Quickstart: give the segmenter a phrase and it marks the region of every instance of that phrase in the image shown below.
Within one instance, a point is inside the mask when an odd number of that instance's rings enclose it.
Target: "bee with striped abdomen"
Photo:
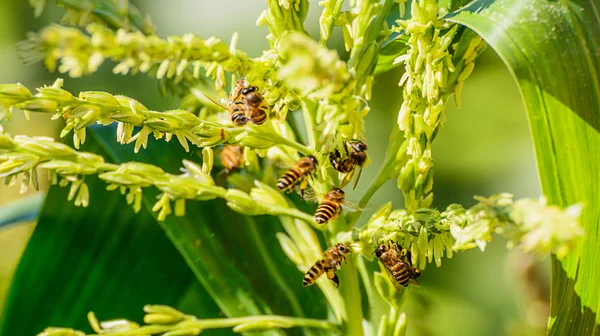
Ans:
[[[412,265],[410,252],[400,246],[396,243],[392,244],[391,242],[388,244],[380,244],[374,252],[380,260],[390,275],[395,286],[397,284],[406,287],[410,284],[417,286],[421,286],[416,280],[421,274],[420,270]]]
[[[292,191],[297,183],[300,182],[300,191],[302,196],[308,184],[307,177],[312,175],[316,169],[318,162],[316,158],[311,155],[303,157],[291,168],[285,173],[281,176],[277,183],[277,188],[280,190],[285,190]]]
[[[238,118],[240,122],[244,121],[244,125],[249,120],[256,125],[263,125],[267,118],[268,106],[259,92],[257,86],[247,86],[245,80],[238,80],[234,89],[231,93],[230,98],[229,110],[235,125],[234,117]],[[243,113],[243,118],[239,115]]]
[[[343,179],[341,185],[342,188],[348,184],[352,179],[358,168],[358,174],[355,179],[354,188],[356,187],[362,171],[363,166],[367,159],[367,152],[366,154],[367,144],[360,140],[353,139],[344,142],[344,146],[346,157],[342,157],[340,152],[336,147],[329,155],[329,159],[333,168],[339,172],[346,174]]]
[[[232,145],[228,144],[224,146],[222,150],[221,149],[220,158],[221,162],[227,171],[233,171],[235,170],[244,164],[244,151],[241,145]]]
[[[261,94],[258,92],[258,88],[254,86],[247,86],[246,80],[237,80],[235,87],[230,93],[228,106],[225,106],[204,94],[204,96],[218,106],[228,111],[232,122],[236,126],[244,126],[250,121],[257,125],[261,125],[266,121],[267,113],[269,109]]]
[[[338,277],[335,273],[336,270],[340,268],[342,261],[345,261],[345,258],[351,251],[347,245],[339,243],[326,251],[324,255],[324,259],[317,261],[309,270],[305,275],[303,281],[303,286],[305,287],[313,284],[322,274],[326,273],[328,278],[334,282],[337,288],[340,282]]]
[[[331,219],[335,219],[341,213],[342,209],[342,205],[345,201],[345,194],[343,190],[339,188],[334,188],[322,197],[323,198],[321,202],[317,208],[315,215],[315,221],[319,224],[325,224]]]

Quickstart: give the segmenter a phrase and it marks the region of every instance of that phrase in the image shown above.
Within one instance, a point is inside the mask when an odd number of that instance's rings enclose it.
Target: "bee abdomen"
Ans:
[[[290,169],[280,178],[277,184],[278,189],[285,189],[293,185],[301,176],[300,172],[299,172],[294,169]]]
[[[410,279],[410,277],[408,271],[402,264],[397,264],[390,268],[390,270],[394,278],[397,282],[403,286],[407,287]]]
[[[257,125],[263,125],[267,118],[267,114],[264,111],[260,110],[261,111],[252,114],[251,117],[252,122]]]
[[[303,286],[305,287],[313,284],[324,272],[324,261],[320,260],[312,266],[306,274],[303,280]]]
[[[315,219],[318,224],[324,224],[334,216],[336,212],[337,208],[335,205],[329,202],[324,202],[318,206],[315,216]]]

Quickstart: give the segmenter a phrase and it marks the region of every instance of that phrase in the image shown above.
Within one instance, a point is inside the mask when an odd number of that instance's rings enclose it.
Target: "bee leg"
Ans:
[[[302,198],[304,199],[304,191],[307,187],[308,183],[307,179],[303,179],[301,183],[299,189],[300,187],[300,193]]]
[[[334,220],[338,218],[342,211],[342,207],[340,206],[339,206],[335,214],[331,219]]]
[[[340,283],[339,278],[335,272],[336,271],[332,268],[331,268],[327,270],[327,275],[328,279],[332,280],[335,283],[336,287],[337,288],[338,288]]]

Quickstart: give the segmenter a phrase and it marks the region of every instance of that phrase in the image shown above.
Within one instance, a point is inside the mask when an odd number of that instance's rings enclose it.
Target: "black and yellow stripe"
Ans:
[[[338,206],[334,203],[325,201],[319,205],[316,211],[315,218],[316,222],[319,224],[323,224],[327,223],[330,219],[334,217],[338,210]]]
[[[261,108],[257,108],[252,110],[250,118],[252,122],[256,125],[263,125],[267,118],[267,113]]]
[[[282,190],[287,189],[292,189],[295,184],[302,176],[301,172],[297,170],[298,169],[294,167],[286,172],[279,180],[277,184],[278,189]]]
[[[403,262],[398,262],[398,263],[394,265],[389,269],[392,275],[397,282],[401,285],[405,287],[407,287],[411,278],[409,273],[408,266]]]
[[[313,284],[325,271],[325,267],[326,261],[324,260],[319,260],[313,265],[305,275],[303,281],[303,286],[305,287]]]

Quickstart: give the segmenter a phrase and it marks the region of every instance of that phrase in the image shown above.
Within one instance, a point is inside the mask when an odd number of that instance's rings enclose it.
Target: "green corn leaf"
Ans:
[[[105,191],[106,184],[95,178],[86,180],[95,201],[86,208],[77,207],[66,201],[68,188],[52,187],[47,196],[40,218],[13,278],[0,327],[0,335],[35,335],[48,326],[65,326],[91,331],[86,316],[88,311],[93,310],[101,319],[112,319],[124,316],[140,322],[143,314],[141,307],[149,302],[176,305],[186,297],[191,290],[202,304],[186,305],[190,310],[202,316],[212,316],[218,313],[218,308],[207,293],[201,289],[185,262],[158,226],[148,211],[135,214],[131,208],[123,206],[123,196]]]
[[[39,215],[45,196],[43,193],[39,192],[34,194],[6,204],[0,207],[0,228],[7,225],[16,224],[23,222],[27,222],[35,220]]]
[[[600,19],[597,0],[556,1],[534,0],[478,0],[445,18],[464,25],[481,35],[499,55],[508,67],[519,86],[528,115],[534,143],[542,189],[550,203],[565,206],[580,202],[585,206],[581,220],[586,233],[577,250],[573,251],[561,262],[554,258],[553,267],[551,315],[549,325],[550,335],[590,335],[599,333],[600,283],[600,235],[598,229],[600,214],[600,187],[597,183],[600,169],[600,76]]]
[[[376,75],[386,72],[394,68],[399,67],[403,65],[403,63],[394,63],[394,60],[398,57],[406,53],[408,46],[407,44],[408,38],[405,34],[399,34],[387,42],[383,43],[380,49],[374,73]]]

